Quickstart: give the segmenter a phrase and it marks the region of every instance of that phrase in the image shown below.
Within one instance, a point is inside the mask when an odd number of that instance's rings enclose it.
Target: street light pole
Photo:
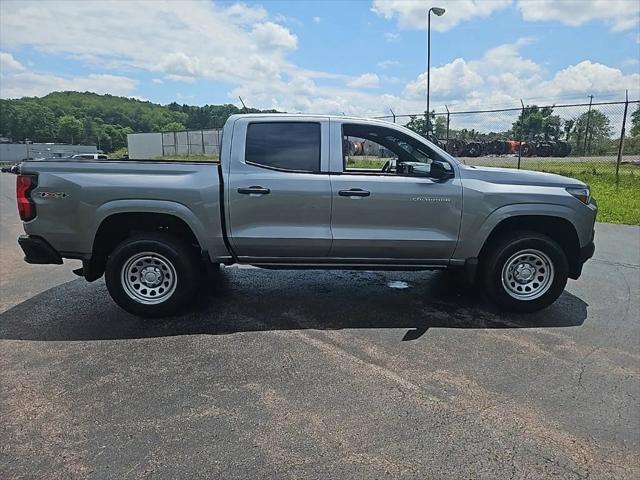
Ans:
[[[426,94],[426,112],[427,116],[426,133],[428,136],[430,128],[430,64],[431,50],[430,46],[431,42],[430,25],[430,16],[432,12],[438,16],[442,16],[445,12],[444,8],[435,7],[431,7],[428,12],[428,29],[427,62],[427,71]]]

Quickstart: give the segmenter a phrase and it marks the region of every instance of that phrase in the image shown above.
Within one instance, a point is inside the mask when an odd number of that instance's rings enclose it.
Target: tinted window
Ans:
[[[267,123],[252,123],[248,125],[246,140],[246,146],[245,161],[262,166],[280,169],[307,172],[320,172],[320,124],[316,123],[288,122],[269,122]]]

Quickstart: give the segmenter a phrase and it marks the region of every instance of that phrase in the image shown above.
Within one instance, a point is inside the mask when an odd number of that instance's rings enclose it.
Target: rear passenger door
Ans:
[[[329,120],[324,118],[258,117],[240,117],[234,125],[226,195],[230,240],[236,254],[241,260],[254,261],[261,259],[266,262],[289,263],[324,257],[328,254],[332,241],[330,224],[331,208],[331,189],[328,171]]]

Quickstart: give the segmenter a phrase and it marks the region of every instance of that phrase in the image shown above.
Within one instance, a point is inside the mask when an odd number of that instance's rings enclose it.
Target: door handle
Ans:
[[[251,186],[249,187],[242,187],[237,189],[237,192],[241,194],[247,194],[251,195],[253,194],[262,195],[269,194],[271,189],[259,186]]]
[[[356,188],[351,188],[353,189],[345,190],[341,190],[338,192],[339,196],[350,197],[366,197],[370,196],[370,192],[362,189]]]

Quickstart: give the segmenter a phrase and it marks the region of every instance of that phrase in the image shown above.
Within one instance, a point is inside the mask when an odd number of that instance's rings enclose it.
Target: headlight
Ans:
[[[585,204],[588,204],[590,199],[590,192],[589,188],[566,188],[566,191],[579,200]]]

